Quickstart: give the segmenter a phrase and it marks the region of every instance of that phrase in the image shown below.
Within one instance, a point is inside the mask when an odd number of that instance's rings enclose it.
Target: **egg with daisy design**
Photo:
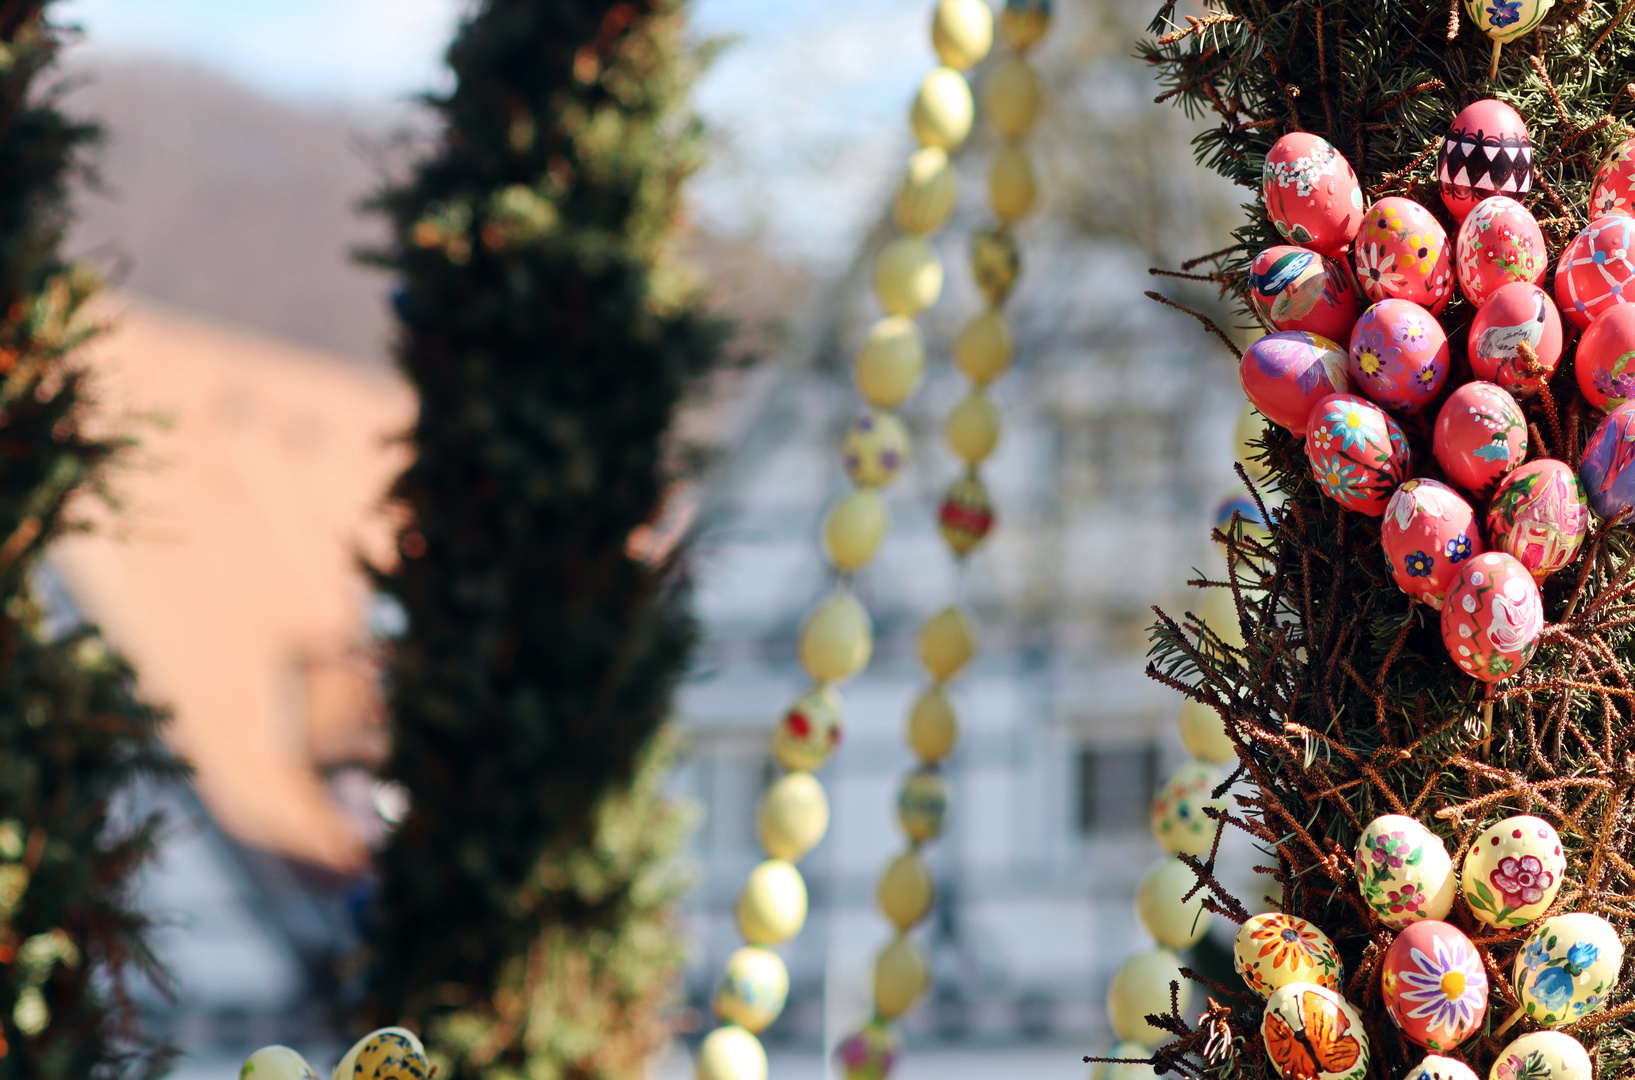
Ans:
[[[1517,996],[1528,1018],[1546,1027],[1561,1027],[1602,1009],[1619,979],[1623,954],[1622,942],[1614,926],[1596,914],[1577,912],[1547,918],[1527,939],[1514,963],[1513,982]]]
[[[1358,280],[1368,300],[1377,301],[1393,298],[1412,301],[1429,309],[1433,314],[1440,313],[1452,297],[1454,277],[1450,247],[1445,230],[1425,207],[1410,199],[1395,196],[1378,199],[1368,209],[1352,247]]]
[[[1614,214],[1635,214],[1635,137],[1621,142],[1601,164],[1596,174],[1590,199],[1590,213],[1596,217]]]
[[[1335,394],[1316,405],[1307,424],[1305,447],[1314,478],[1322,492],[1348,509],[1376,517],[1383,514],[1392,491],[1406,478],[1410,464],[1409,446],[1398,425],[1381,408],[1355,395]]]
[[[1348,352],[1348,375],[1361,394],[1384,407],[1410,413],[1416,412],[1433,402],[1441,391],[1449,371],[1449,349],[1446,334],[1432,314],[1419,304],[1405,299],[1384,299],[1366,309],[1353,327]]]
[[[1388,1014],[1409,1040],[1432,1050],[1451,1050],[1481,1027],[1486,1014],[1490,987],[1481,957],[1468,937],[1450,923],[1428,919],[1401,930],[1381,961],[1381,992]]]
[[[1532,574],[1512,555],[1490,551],[1471,560],[1462,568],[1444,604],[1441,617],[1441,632],[1445,648],[1457,665],[1469,675],[1485,682],[1498,682],[1525,668],[1535,651],[1544,627],[1542,597]]]
[[[1338,992],[1341,988],[1342,966],[1337,950],[1327,935],[1309,921],[1275,910],[1253,916],[1240,927],[1234,939],[1233,957],[1235,970],[1250,988],[1264,998],[1286,985],[1297,982],[1313,983]]]
[[[1359,839],[1354,852],[1354,867],[1361,895],[1385,925],[1399,929],[1424,919],[1444,919],[1452,908],[1456,886],[1453,865],[1442,839],[1413,818],[1403,815],[1385,815],[1371,821]]]
[[[1456,491],[1439,481],[1421,478],[1406,481],[1391,495],[1381,526],[1381,544],[1394,581],[1403,592],[1439,610],[1461,564],[1485,549],[1472,506]]]
[[[1500,929],[1522,926],[1544,914],[1561,889],[1567,864],[1558,833],[1548,822],[1531,815],[1515,815],[1494,823],[1475,838],[1462,863],[1461,886],[1467,903],[1477,920]]]

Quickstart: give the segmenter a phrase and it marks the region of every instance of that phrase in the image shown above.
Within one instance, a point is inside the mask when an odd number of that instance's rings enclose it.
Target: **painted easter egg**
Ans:
[[[1518,197],[1531,189],[1533,147],[1523,119],[1513,107],[1495,99],[1483,99],[1472,103],[1458,114],[1448,132],[1439,153],[1437,173],[1442,200],[1455,219],[1461,222],[1481,200],[1498,194]]]
[[[1526,941],[1514,964],[1513,981],[1519,1001],[1530,1019],[1544,1026],[1561,1027],[1602,1009],[1618,981],[1624,950],[1616,929],[1603,917],[1587,913],[1570,913],[1545,919]]]
[[[947,788],[940,776],[933,771],[921,770],[907,777],[900,788],[897,801],[897,813],[899,824],[910,839],[923,842],[933,839],[941,834],[948,805]]]
[[[1263,250],[1251,263],[1249,278],[1251,299],[1258,313],[1277,330],[1307,331],[1337,341],[1346,339],[1358,315],[1359,303],[1350,276],[1343,264],[1302,247],[1280,245]]]
[[[1215,764],[1223,764],[1237,761],[1237,752],[1220,713],[1214,707],[1187,697],[1181,704],[1178,719],[1178,727],[1183,746],[1195,758]]]
[[[1543,280],[1549,260],[1543,234],[1532,214],[1518,202],[1506,196],[1498,195],[1482,200],[1463,221],[1456,242],[1456,270],[1461,291],[1470,302],[1480,308],[1502,285],[1516,282],[1538,283]]]
[[[1629,524],[1629,515],[1635,512],[1635,447],[1635,401],[1617,407],[1601,420],[1586,443],[1578,472],[1591,508],[1602,520],[1611,520],[1625,514],[1624,524]]]
[[[1555,0],[1464,0],[1465,12],[1473,23],[1493,40],[1500,43],[1512,41],[1537,28],[1553,6]]]
[[[1366,1074],[1369,1057],[1369,1041],[1359,1014],[1338,992],[1313,983],[1291,983],[1275,991],[1267,1001],[1261,1031],[1267,1054],[1279,1076],[1287,1080],[1356,1080]]]
[[[1528,441],[1526,421],[1515,399],[1504,389],[1492,383],[1473,381],[1457,388],[1448,397],[1439,411],[1433,434],[1433,454],[1451,483],[1478,497],[1485,497],[1505,474],[1519,466],[1526,456]]]
[[[906,425],[894,414],[878,410],[872,410],[852,422],[843,436],[841,446],[843,462],[852,482],[860,486],[885,486],[891,482],[908,460],[910,440]]]
[[[430,1068],[421,1040],[405,1028],[389,1027],[372,1032],[356,1047],[352,1076],[356,1080],[428,1080]]]
[[[296,1050],[280,1045],[272,1045],[259,1048],[246,1058],[240,1069],[239,1080],[318,1080],[315,1070]]]
[[[1543,288],[1530,282],[1515,281],[1501,286],[1490,294],[1469,326],[1467,355],[1475,378],[1497,384],[1518,395],[1536,391],[1556,370],[1563,352],[1564,338],[1559,311]]]
[[[1263,168],[1262,189],[1268,216],[1284,239],[1323,255],[1339,256],[1357,234],[1363,215],[1363,199],[1360,185],[1350,163],[1335,148],[1321,137],[1305,132],[1293,132],[1280,137],[1267,153]]]
[[[992,501],[985,486],[974,472],[955,481],[948,489],[938,510],[938,526],[945,541],[956,556],[963,556],[978,546],[993,528],[996,516]]]
[[[1428,919],[1401,930],[1384,955],[1381,966],[1381,993],[1389,1015],[1410,1041],[1433,1050],[1450,1050],[1481,1027],[1488,1006],[1489,984],[1481,956],[1466,935],[1447,922]]]
[[[1627,301],[1626,290],[1632,290],[1631,281],[1635,273],[1635,219],[1625,214],[1612,214],[1595,219],[1570,242],[1558,260],[1554,283],[1555,298],[1563,316],[1580,329],[1587,328],[1594,319],[1604,312]]]
[[[1250,538],[1263,544],[1269,542],[1271,534],[1267,528],[1265,518],[1256,502],[1247,495],[1232,495],[1217,505],[1212,515],[1212,532],[1234,539]]]
[[[1292,983],[1311,983],[1339,992],[1343,966],[1332,942],[1318,927],[1305,920],[1278,911],[1254,915],[1241,926],[1234,939],[1233,956],[1234,968],[1247,985],[1263,998]]]
[[[1168,777],[1153,800],[1150,815],[1150,823],[1155,839],[1172,854],[1205,855],[1213,845],[1220,822],[1206,815],[1205,808],[1222,809],[1222,801],[1213,797],[1212,791],[1220,782],[1217,768],[1206,763],[1192,762],[1179,768]]]
[[[1106,1004],[1110,1025],[1119,1039],[1136,1041],[1149,1046],[1157,1046],[1172,1039],[1172,1034],[1147,1022],[1147,1015],[1161,1015],[1170,1013],[1172,987],[1176,987],[1176,1001],[1182,1014],[1186,1014],[1190,1005],[1191,983],[1182,973],[1178,956],[1168,949],[1158,948],[1133,955],[1118,969],[1108,987]]]
[[[1406,299],[1385,299],[1371,305],[1358,319],[1351,334],[1347,370],[1353,384],[1362,395],[1384,407],[1412,414],[1432,403],[1440,393],[1449,371],[1449,349],[1445,332],[1430,312],[1418,304]]]
[[[1635,304],[1618,304],[1597,316],[1581,337],[1575,356],[1575,372],[1579,388],[1587,400],[1605,412],[1635,398]]]
[[[746,946],[735,951],[728,959],[723,980],[714,998],[713,1007],[716,1016],[726,1022],[738,1024],[752,1033],[760,1032],[781,1014],[787,998],[789,983],[787,970],[781,958],[771,950],[756,946]]]
[[[1488,540],[1492,549],[1512,555],[1540,581],[1573,562],[1588,532],[1590,513],[1582,483],[1567,464],[1551,459],[1540,459],[1519,467],[1501,481],[1490,500],[1487,521]]]
[[[842,716],[839,696],[831,689],[823,687],[808,692],[796,700],[785,713],[774,732],[772,753],[781,766],[790,770],[813,770],[824,764],[840,741],[842,732]]]
[[[1366,827],[1355,848],[1355,869],[1361,894],[1385,925],[1400,929],[1423,919],[1444,919],[1452,907],[1455,890],[1455,872],[1442,840],[1418,821],[1403,815],[1386,815],[1375,819]]]
[[[1561,889],[1566,863],[1558,833],[1548,822],[1530,815],[1517,815],[1495,822],[1475,838],[1464,859],[1460,883],[1467,903],[1475,917],[1490,926],[1504,928],[1521,926],[1543,915]]]
[[[884,1020],[874,1020],[841,1041],[835,1050],[835,1058],[846,1080],[886,1080],[901,1052],[901,1041],[893,1025]]]
[[[1446,485],[1432,479],[1412,479],[1398,487],[1388,503],[1381,527],[1381,543],[1394,581],[1405,593],[1439,610],[1461,564],[1486,549],[1471,507],[1462,496]]]
[[[1174,856],[1157,863],[1142,879],[1136,895],[1137,913],[1146,929],[1160,945],[1173,949],[1190,948],[1207,932],[1214,916],[1202,906],[1209,889],[1200,886],[1197,873]]]
[[[1393,490],[1407,477],[1410,464],[1409,446],[1398,425],[1379,407],[1355,395],[1337,394],[1326,399],[1313,410],[1306,437],[1305,447],[1313,476],[1322,492],[1349,509],[1375,517],[1382,515]]]
[[[1635,215],[1635,137],[1619,144],[1599,167],[1595,178],[1589,203],[1591,214],[1597,217],[1618,213]]]
[[[1359,282],[1366,296],[1374,302],[1391,298],[1409,300],[1438,314],[1452,297],[1454,278],[1452,262],[1453,252],[1444,229],[1425,207],[1410,199],[1392,196],[1377,200],[1369,208],[1354,242],[1353,254]]]
[[[1543,629],[1543,608],[1539,587],[1525,566],[1508,554],[1491,551],[1475,557],[1462,568],[1441,612],[1441,635],[1450,657],[1468,674],[1485,682],[1497,682],[1522,669],[1532,657]]]
[[[1489,1080],[1590,1080],[1593,1074],[1590,1059],[1584,1047],[1573,1037],[1557,1031],[1537,1031],[1520,1036],[1499,1052],[1489,1072]]]
[[[1456,1059],[1435,1055],[1428,1055],[1404,1076],[1404,1080],[1479,1080],[1477,1074],[1465,1063]]]
[[[1266,335],[1249,346],[1240,363],[1240,378],[1245,393],[1263,416],[1299,436],[1306,434],[1306,423],[1314,405],[1332,394],[1350,392],[1346,353],[1332,340],[1302,331],[1285,331]]]

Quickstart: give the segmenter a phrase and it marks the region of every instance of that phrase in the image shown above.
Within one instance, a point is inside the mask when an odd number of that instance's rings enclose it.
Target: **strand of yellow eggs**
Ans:
[[[965,398],[951,411],[944,425],[945,441],[966,466],[966,474],[951,486],[937,513],[944,538],[960,563],[990,532],[994,519],[992,504],[977,470],[999,442],[999,417],[983,388],[1009,367],[1013,344],[1001,310],[1020,272],[1019,258],[1011,227],[1033,207],[1038,192],[1033,166],[1021,143],[1037,121],[1042,98],[1039,79],[1024,54],[1049,29],[1049,2],[1012,0],[1001,16],[1001,31],[1012,51],[990,71],[985,84],[984,111],[1004,140],[989,169],[989,205],[1000,224],[973,237],[973,273],[990,306],[963,329],[956,345],[956,363],[973,384]],[[971,620],[953,604],[931,616],[920,628],[917,655],[931,682],[910,711],[907,736],[920,765],[904,779],[897,801],[897,819],[908,840],[908,850],[889,863],[877,884],[876,903],[894,929],[894,937],[877,956],[873,974],[873,1018],[837,1046],[836,1057],[848,1080],[884,1080],[901,1052],[893,1023],[921,999],[929,983],[929,966],[922,950],[908,935],[932,911],[936,883],[919,852],[941,834],[949,799],[939,768],[956,744],[959,724],[943,688],[972,658],[978,645]],[[925,121],[940,84],[951,86],[955,71],[978,64],[992,42],[991,12],[983,0],[942,0],[933,19],[933,43],[947,66],[926,79],[914,112],[916,133],[926,145]],[[909,169],[946,169],[945,158],[934,144],[924,146]],[[906,185],[897,202],[897,220],[908,233],[914,220],[911,187]],[[866,386],[864,358],[859,357],[859,386]]]

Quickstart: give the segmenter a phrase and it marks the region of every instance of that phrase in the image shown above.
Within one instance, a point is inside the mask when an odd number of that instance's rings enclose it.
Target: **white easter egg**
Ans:
[[[1489,1072],[1489,1080],[1592,1080],[1592,1067],[1588,1054],[1582,1045],[1573,1037],[1557,1031],[1537,1031],[1520,1036],[1499,1052]]]
[[[1385,815],[1370,822],[1355,846],[1355,868],[1361,894],[1384,924],[1399,929],[1422,919],[1444,919],[1452,907],[1456,883],[1452,863],[1442,840],[1414,818],[1398,815]]]
[[[1171,1011],[1171,986],[1178,983],[1177,1003],[1184,1017],[1190,1006],[1191,984],[1182,976],[1178,957],[1171,950],[1160,948],[1134,955],[1120,967],[1108,988],[1107,1007],[1110,1024],[1120,1039],[1131,1040],[1154,1046],[1167,1042],[1172,1037],[1170,1033],[1147,1022],[1145,1016],[1167,1014]]]
[[[1212,797],[1212,791],[1220,781],[1217,768],[1206,763],[1192,762],[1178,769],[1167,778],[1152,802],[1150,822],[1155,839],[1168,851],[1174,854],[1205,855],[1213,845],[1220,823],[1205,814],[1205,808],[1222,809],[1223,801]]]
[[[1624,950],[1617,931],[1602,917],[1588,913],[1571,913],[1547,918],[1529,936],[1515,959],[1512,982],[1527,1017],[1542,1026],[1561,1027],[1602,1009],[1618,981]]]
[[[1547,822],[1534,816],[1518,815],[1499,821],[1478,835],[1465,856],[1461,878],[1462,891],[1475,918],[1491,926],[1503,928],[1523,926],[1544,914],[1560,890],[1567,864],[1557,831]]]
[[[1196,944],[1208,930],[1214,915],[1203,908],[1203,901],[1208,892],[1207,888],[1201,888],[1189,899],[1184,899],[1198,884],[1196,872],[1174,857],[1159,862],[1149,870],[1139,886],[1136,897],[1137,912],[1147,930],[1159,944],[1174,949],[1183,949]]]

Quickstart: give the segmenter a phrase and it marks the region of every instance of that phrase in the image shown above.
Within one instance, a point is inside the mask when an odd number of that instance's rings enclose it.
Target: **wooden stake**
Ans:
[[[1489,80],[1494,81],[1497,77],[1499,63],[1502,46],[1502,42],[1495,40],[1493,43],[1489,74]]]

